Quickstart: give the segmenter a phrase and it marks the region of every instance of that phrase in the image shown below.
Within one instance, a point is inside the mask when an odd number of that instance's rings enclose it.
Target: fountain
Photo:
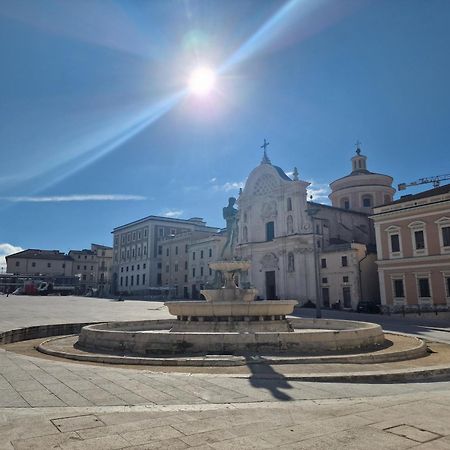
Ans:
[[[258,290],[244,285],[241,280],[250,267],[250,262],[236,259],[234,255],[237,231],[236,212],[234,207],[235,198],[229,198],[229,204],[222,211],[227,223],[227,240],[221,252],[221,261],[210,264],[210,268],[216,271],[216,281],[213,287],[200,291],[206,300],[197,301],[187,300],[166,302],[169,312],[177,319],[130,322],[115,322],[91,325],[82,328],[76,347],[85,351],[156,357],[163,355],[213,355],[310,354],[328,354],[332,352],[342,352],[377,349],[385,345],[384,333],[379,325],[369,323],[333,320],[299,319],[286,318],[297,304],[297,300],[255,300]]]

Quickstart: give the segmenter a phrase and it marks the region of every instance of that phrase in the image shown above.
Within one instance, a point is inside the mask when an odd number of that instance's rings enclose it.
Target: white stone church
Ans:
[[[366,166],[366,157],[360,154],[360,148],[352,159],[352,173],[331,184],[332,191],[330,195],[332,206],[307,201],[308,182],[299,179],[296,169],[292,179],[279,167],[272,165],[265,151],[261,164],[252,171],[238,199],[239,212],[238,217],[239,235],[236,250],[237,256],[252,262],[249,280],[259,291],[261,298],[272,298],[297,299],[301,304],[309,300],[315,302],[317,296],[315,263],[318,267],[320,300],[324,307],[339,302],[340,306],[354,309],[360,300],[378,300],[378,293],[374,246],[375,242],[373,228],[368,216],[374,205],[390,201],[395,190],[391,186],[393,180],[390,176],[369,172]],[[315,262],[314,243],[317,251]]]

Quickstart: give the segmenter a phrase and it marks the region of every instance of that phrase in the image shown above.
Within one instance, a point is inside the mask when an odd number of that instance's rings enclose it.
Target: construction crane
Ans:
[[[434,188],[435,187],[439,187],[442,180],[443,181],[450,180],[450,174],[446,174],[442,175],[434,176],[431,177],[421,178],[417,180],[410,183],[402,183],[398,184],[398,191],[405,190],[407,187],[420,185],[422,184],[433,183]]]

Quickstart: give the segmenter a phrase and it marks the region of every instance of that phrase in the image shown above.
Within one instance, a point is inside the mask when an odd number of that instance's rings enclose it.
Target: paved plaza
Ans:
[[[287,448],[296,449],[407,449],[450,449],[450,381],[384,384],[344,383],[318,383],[298,381],[289,377],[254,373],[246,374],[195,373],[186,368],[181,372],[158,371],[149,367],[118,367],[72,362],[44,357],[28,352],[16,352],[22,343],[0,346],[0,449],[121,449],[184,448],[207,449]],[[0,296],[0,331],[35,325],[112,320],[158,319],[169,317],[162,302],[115,301],[72,297],[42,297]],[[445,321],[436,323],[440,333],[446,334]],[[409,321],[412,332],[420,325]]]

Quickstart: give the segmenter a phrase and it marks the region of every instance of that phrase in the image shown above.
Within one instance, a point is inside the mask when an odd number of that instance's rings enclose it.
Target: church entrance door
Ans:
[[[269,271],[265,272],[266,295],[266,299],[268,300],[272,299],[276,299],[276,286],[275,275],[275,271]]]

